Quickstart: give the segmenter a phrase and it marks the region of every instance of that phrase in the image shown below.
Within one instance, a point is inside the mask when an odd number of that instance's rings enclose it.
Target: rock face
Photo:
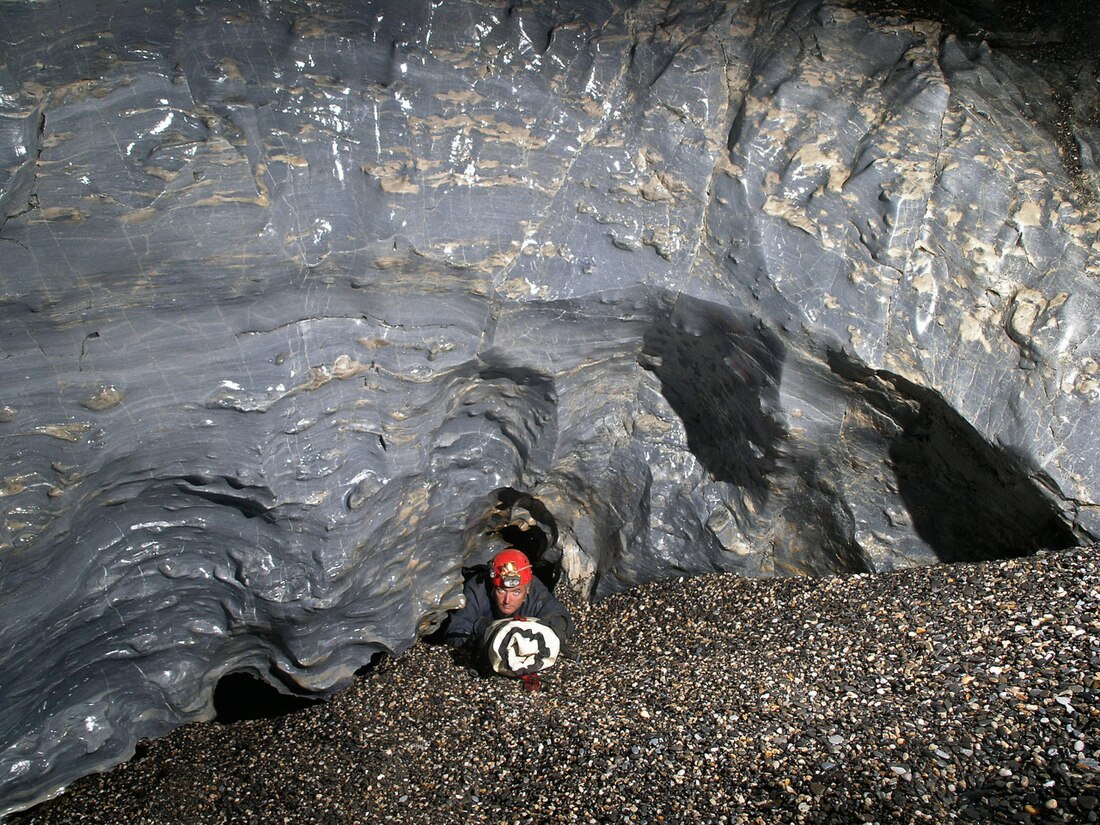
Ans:
[[[0,811],[26,807],[81,774],[125,759],[138,739],[211,714],[212,688],[223,674],[249,671],[293,693],[337,690],[378,651],[400,653],[458,603],[463,565],[480,561],[507,535],[490,531],[502,496],[533,503],[535,530],[556,536],[567,579],[596,596],[672,574],[721,570],[756,575],[884,570],[939,561],[1001,557],[1082,543],[1100,534],[1097,398],[1100,394],[1097,72],[1074,72],[1069,92],[1029,65],[933,23],[814,2],[635,3],[372,2],[153,4],[145,15],[84,0],[59,5],[17,0],[0,5],[1,436],[4,449],[0,535]]]

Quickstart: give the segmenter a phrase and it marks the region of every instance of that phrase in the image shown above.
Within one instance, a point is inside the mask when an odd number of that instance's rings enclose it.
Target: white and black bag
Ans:
[[[560,641],[555,633],[549,626],[534,620],[502,619],[491,625],[486,633],[486,653],[492,669],[499,674],[516,677],[522,677],[537,673],[553,665],[556,661],[560,651]]]

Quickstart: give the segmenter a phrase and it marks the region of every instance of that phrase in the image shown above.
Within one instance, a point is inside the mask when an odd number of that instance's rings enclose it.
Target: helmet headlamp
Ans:
[[[531,564],[525,554],[514,548],[509,548],[496,556],[491,564],[490,573],[490,581],[494,587],[509,590],[520,587],[530,582],[532,577]]]

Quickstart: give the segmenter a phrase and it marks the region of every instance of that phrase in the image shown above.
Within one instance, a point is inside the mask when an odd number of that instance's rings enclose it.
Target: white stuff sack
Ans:
[[[521,677],[539,672],[554,664],[560,652],[560,640],[549,626],[533,620],[512,620],[504,619],[496,622],[490,627],[487,634],[487,653],[490,664],[494,671],[503,675]]]

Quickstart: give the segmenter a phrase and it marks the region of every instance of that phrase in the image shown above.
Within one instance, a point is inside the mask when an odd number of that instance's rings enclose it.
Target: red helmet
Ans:
[[[532,578],[532,571],[530,561],[524,553],[514,548],[508,548],[495,556],[490,566],[490,582],[494,587],[510,589],[528,584]]]

